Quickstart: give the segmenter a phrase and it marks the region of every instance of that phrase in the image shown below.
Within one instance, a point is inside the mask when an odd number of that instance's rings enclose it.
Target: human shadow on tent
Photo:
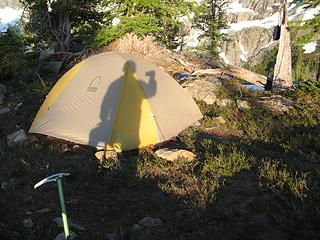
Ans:
[[[146,137],[143,135],[152,135],[154,121],[150,105],[147,99],[155,95],[157,87],[154,71],[149,71],[145,73],[146,80],[144,81],[136,74],[137,70],[136,62],[131,61],[127,61],[123,68],[123,76],[113,82],[108,89],[101,104],[100,118],[101,122],[91,131],[89,141],[90,145],[117,151],[128,150],[134,149],[140,147],[146,142]]]

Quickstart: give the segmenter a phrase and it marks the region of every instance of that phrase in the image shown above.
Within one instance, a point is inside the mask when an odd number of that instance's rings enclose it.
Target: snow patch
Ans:
[[[310,42],[312,43],[305,44],[303,47],[304,51],[305,49],[304,53],[307,54],[311,53],[315,51],[317,47],[317,42]]]
[[[4,7],[6,8],[0,9],[0,32],[6,31],[7,27],[10,25],[14,25],[20,18],[22,14],[23,10],[19,9],[15,9],[8,7]]]
[[[248,53],[250,52],[246,51],[245,50],[245,49],[242,43],[240,42],[239,41],[239,46],[241,53],[240,58],[243,62],[247,62],[248,60]]]
[[[229,29],[223,29],[222,32],[226,34],[232,31],[235,32],[241,31],[246,28],[259,27],[269,29],[277,25],[278,24],[279,14],[280,13],[275,13],[275,14],[271,16],[261,20],[242,21],[236,23],[230,24],[229,25]]]
[[[251,9],[243,7],[243,5],[238,1],[240,0],[235,0],[235,1],[229,4],[227,11],[229,13],[253,13],[255,12]]]
[[[220,52],[219,57],[223,59],[224,63],[229,64],[230,64],[230,62],[227,57],[225,53],[224,52]]]

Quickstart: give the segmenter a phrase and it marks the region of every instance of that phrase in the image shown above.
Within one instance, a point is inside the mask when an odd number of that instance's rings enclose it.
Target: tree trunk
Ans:
[[[320,81],[320,59],[318,62],[318,67],[317,78],[316,76],[317,81]]]
[[[272,88],[273,91],[280,91],[284,89],[289,88],[293,86],[292,73],[292,65],[291,46],[290,33],[288,29],[288,4],[286,0],[283,6],[283,10],[281,16],[281,31],[279,47],[276,64],[274,71],[274,74]]]

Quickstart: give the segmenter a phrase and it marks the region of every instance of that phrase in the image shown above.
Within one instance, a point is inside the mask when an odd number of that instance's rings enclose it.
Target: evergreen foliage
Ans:
[[[12,77],[16,79],[21,79],[30,76],[32,73],[33,66],[35,65],[35,53],[27,50],[29,49],[26,46],[30,45],[30,41],[22,31],[17,27],[9,27],[6,32],[0,33],[0,79],[6,79]]]
[[[198,8],[196,12],[195,22],[195,26],[205,33],[200,37],[206,38],[208,42],[206,45],[207,50],[214,56],[218,56],[219,52],[219,47],[221,46],[222,42],[227,40],[225,34],[221,33],[221,29],[227,28],[228,25],[226,13],[226,8],[229,2],[230,1],[224,0],[204,0]]]
[[[189,13],[193,3],[183,0],[179,1],[175,0],[104,0],[104,5],[106,9],[110,9],[108,16],[108,21],[95,37],[95,45],[105,45],[122,36],[127,33],[133,32],[141,37],[149,34],[154,35],[159,42],[171,49],[175,49],[178,45],[178,33],[181,26],[181,23],[178,18]],[[119,23],[111,25],[111,21],[116,19]]]
[[[88,40],[88,38],[81,38],[84,36],[89,35],[99,28],[104,16],[102,12],[97,9],[101,0],[58,0],[54,1],[48,0],[19,0],[25,9],[28,21],[25,21],[25,29],[31,35],[36,46],[41,49],[49,47],[53,44],[55,49],[59,51],[68,51],[76,45],[75,42],[79,43],[83,40]]]

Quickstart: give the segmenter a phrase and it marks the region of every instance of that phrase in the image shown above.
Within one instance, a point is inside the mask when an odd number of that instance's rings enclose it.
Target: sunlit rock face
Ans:
[[[283,0],[262,0],[258,1],[254,0],[233,0],[229,6],[228,11],[229,28],[222,31],[227,34],[229,41],[223,44],[220,55],[226,63],[242,66],[245,64],[256,65],[260,63],[268,52],[278,44],[273,41],[272,37],[274,26],[278,25],[279,21],[279,15],[282,5]],[[289,6],[289,20],[306,20],[314,17],[316,14],[320,12],[320,8],[307,10],[302,7],[297,7],[292,0],[288,0]],[[305,54],[316,49],[314,42],[306,46]]]

